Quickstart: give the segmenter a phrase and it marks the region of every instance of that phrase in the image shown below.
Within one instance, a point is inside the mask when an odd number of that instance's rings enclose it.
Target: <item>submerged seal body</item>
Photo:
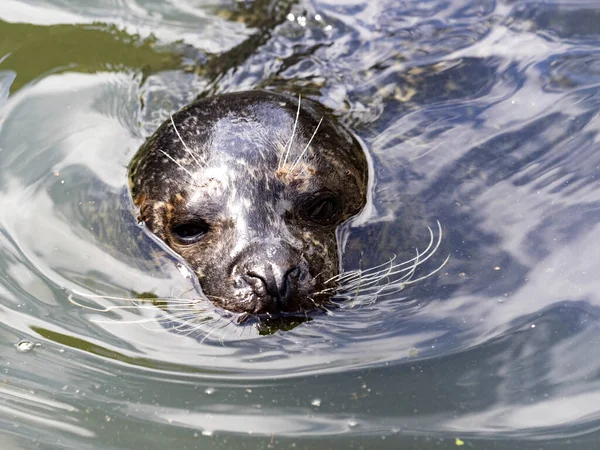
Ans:
[[[330,281],[340,272],[336,228],[361,210],[366,202],[368,170],[366,156],[358,141],[314,102],[265,91],[249,91],[222,95],[195,101],[173,115],[139,149],[129,165],[129,183],[134,203],[139,209],[139,217],[151,231],[188,262],[197,275],[204,294],[215,304],[231,311],[255,314],[286,312],[298,313],[314,309],[331,297],[335,290]]]

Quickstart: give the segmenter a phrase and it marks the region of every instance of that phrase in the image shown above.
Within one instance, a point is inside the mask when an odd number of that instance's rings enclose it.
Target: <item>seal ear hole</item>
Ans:
[[[207,222],[201,219],[196,219],[196,220],[176,225],[170,230],[177,240],[185,244],[191,244],[196,242],[203,238],[210,228]]]
[[[303,202],[301,210],[305,219],[321,225],[333,225],[338,221],[341,215],[341,205],[339,200],[334,196],[330,194],[324,194],[307,200]]]

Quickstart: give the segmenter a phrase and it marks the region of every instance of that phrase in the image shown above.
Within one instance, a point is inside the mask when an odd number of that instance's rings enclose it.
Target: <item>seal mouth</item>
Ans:
[[[205,293],[206,297],[216,306],[230,312],[234,313],[262,318],[267,318],[289,316],[305,317],[309,313],[319,310],[326,311],[331,304],[331,294],[320,293],[316,294],[312,294],[305,292],[299,293],[297,292],[290,296],[285,296],[266,294],[262,295],[254,291],[243,290],[242,296],[231,295],[233,296],[219,297],[210,295]]]

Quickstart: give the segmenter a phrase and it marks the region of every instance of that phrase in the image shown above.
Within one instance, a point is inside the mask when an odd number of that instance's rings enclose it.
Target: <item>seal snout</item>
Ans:
[[[251,290],[253,302],[252,312],[257,314],[271,312],[289,311],[294,310],[294,306],[310,277],[307,262],[292,249],[283,244],[279,245],[255,246],[244,256],[237,266],[238,280],[236,284]]]

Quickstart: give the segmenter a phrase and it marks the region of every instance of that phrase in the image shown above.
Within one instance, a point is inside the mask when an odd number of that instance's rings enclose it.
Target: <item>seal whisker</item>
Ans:
[[[191,312],[194,311],[202,311],[206,310],[200,306],[202,304],[199,302],[191,302],[189,303],[182,303],[166,304],[168,303],[163,304],[155,305],[160,309],[164,311],[168,311],[166,310],[181,312],[186,310]]]
[[[373,276],[378,276],[376,275],[382,271],[378,271],[374,273],[370,273],[388,264],[390,264],[397,258],[396,254],[394,254],[389,261],[378,265],[366,270],[358,269],[354,271],[350,271],[340,275],[340,281],[346,281],[345,277],[350,278],[355,278],[362,275]],[[420,255],[417,250],[417,256],[403,262],[394,265],[394,270],[405,265],[412,263],[425,254],[431,249],[435,240],[435,236],[429,225],[428,228],[430,240],[427,247]],[[439,231],[438,244],[441,240],[442,234],[441,224],[437,221]],[[434,249],[432,253],[436,253]],[[335,277],[331,278],[335,280]]]
[[[441,265],[434,270],[427,274],[419,278],[412,280],[404,281],[400,283],[396,284],[396,282],[390,284],[386,286],[382,286],[382,289],[375,294],[377,295],[381,292],[385,292],[386,295],[390,295],[399,292],[404,289],[408,286],[424,280],[432,276],[441,270],[446,264],[450,260],[450,255],[448,255]],[[387,291],[391,288],[392,290]]]
[[[103,319],[90,319],[90,322],[100,324],[124,324],[122,325],[130,324],[138,324],[143,326],[143,324],[157,321],[155,317],[151,318],[144,318],[133,320],[125,320]]]
[[[376,283],[385,277],[389,277],[408,271],[412,271],[415,266],[421,265],[433,256],[439,248],[443,236],[443,232],[439,221],[437,221],[438,227],[438,238],[433,248],[431,248],[431,242],[422,254],[418,252],[417,256],[408,261],[414,261],[414,266],[412,266],[401,268],[399,268],[407,263],[401,263],[394,266],[392,271],[386,271],[381,276],[380,273],[370,274],[367,278],[366,285],[365,287]],[[429,226],[428,229],[431,236],[433,236],[433,232]]]
[[[396,259],[397,255],[393,254],[389,261],[383,263],[373,267],[369,269],[364,269],[366,270],[359,269],[351,271],[344,272],[340,274],[334,276],[325,281],[324,284],[326,284],[335,280],[339,282],[344,280],[345,278],[356,277],[367,273],[380,268],[388,264],[390,264]]]
[[[416,260],[413,266],[403,268],[392,272],[388,271],[380,274],[380,273],[370,275],[362,279],[361,282],[364,291],[378,285],[382,280],[387,279],[389,284],[391,276],[397,275],[403,272],[408,272],[399,279],[394,281],[394,282],[408,278],[410,278],[414,273],[416,269],[421,263],[422,261]],[[349,285],[352,286],[352,283]]]
[[[168,327],[170,321],[176,320],[178,324],[185,320],[186,315],[180,318],[179,317],[171,318],[173,316],[169,315],[166,317],[160,317],[153,320],[142,323],[141,324],[144,329],[148,331],[155,332],[159,332],[165,330],[170,330],[177,329],[177,327]],[[158,328],[151,328],[145,325],[151,322],[162,326]]]
[[[224,345],[225,339],[228,335],[232,335],[238,331],[238,328],[234,323],[232,319],[227,325],[222,328],[223,332],[222,336],[220,337],[219,341],[221,345]],[[241,327],[243,328],[240,330],[240,337],[242,336],[245,327]],[[235,326],[228,326],[232,324]]]
[[[438,232],[438,237],[435,241],[433,232],[429,226],[430,241],[426,249],[422,253],[416,248],[417,255],[409,260],[402,263],[393,264],[387,269],[368,274],[367,276],[359,276],[360,272],[357,276],[344,279],[338,291],[341,294],[355,292],[355,299],[360,295],[367,295],[370,297],[375,298],[384,291],[387,294],[401,290],[407,286],[423,280],[436,273],[447,263],[449,257],[437,268],[428,274],[416,279],[412,279],[417,269],[435,254],[440,247],[443,236],[443,231],[440,222],[437,220]],[[404,274],[396,279],[392,279],[395,275]],[[413,265],[404,267],[409,262]]]
[[[233,320],[229,321],[222,326],[221,329],[223,332],[219,339],[219,342],[223,347],[225,342],[225,337],[229,334],[229,330],[231,330],[232,335],[236,330],[237,329],[234,325],[234,327],[229,326],[233,324]],[[242,330],[240,334],[244,332]]]
[[[314,304],[317,309],[320,309],[324,311],[326,315],[330,316],[334,316],[335,314],[332,310],[328,309],[324,304],[316,302],[312,297],[308,297],[309,300]],[[305,310],[305,315],[308,320],[308,316],[306,311]]]
[[[195,323],[191,320],[187,320],[179,325],[178,325],[172,329],[179,331],[182,336],[188,337],[193,333],[202,330],[206,324],[205,322],[199,323]]]
[[[293,141],[299,119],[300,110],[301,106],[301,94],[299,94],[298,99],[298,105],[297,109],[296,116],[293,127],[291,136],[286,147],[283,161],[280,160],[280,164],[278,166],[278,171],[282,169],[286,164]]]
[[[184,141],[177,128],[174,122],[172,113],[171,115],[170,113],[170,120],[173,127],[179,139],[183,145],[187,153],[189,154],[199,167],[202,167],[201,163],[197,159],[194,154]]]
[[[99,294],[88,294],[80,291],[72,290],[70,295],[75,295],[87,298],[94,299],[105,299],[110,300],[129,301],[136,302],[134,301],[145,302],[151,302],[157,300],[168,300],[171,298],[165,297],[157,297],[149,298],[141,297],[143,298],[131,297],[126,297],[114,296]]]
[[[184,318],[187,316],[192,316],[195,318],[197,312],[206,312],[209,310],[202,310],[191,309],[187,310],[177,310],[173,311],[171,310],[165,311],[165,315],[159,318],[164,321],[175,319],[179,319]]]
[[[179,322],[184,321],[186,317],[190,317],[194,319],[197,317],[197,312],[204,312],[207,310],[197,310],[193,310],[181,311],[174,311],[176,312],[170,310],[164,311],[164,315],[157,318],[157,321],[163,323],[163,324],[169,321],[175,321]]]
[[[288,172],[288,175],[292,173],[296,166],[301,160],[308,149],[314,138],[324,118],[325,117],[321,117],[309,141],[306,146]]]
[[[388,277],[393,270],[401,265],[401,264],[394,266],[393,263],[393,259],[390,262],[390,267],[386,270],[382,270],[365,276],[361,273],[360,283],[365,283],[368,285],[374,279],[379,280]],[[417,251],[418,254],[418,248]]]
[[[435,240],[435,236],[430,226],[426,226],[429,233],[430,240],[427,246],[423,252],[419,252],[418,248],[416,249],[417,255],[414,257],[401,263],[395,264],[393,269],[395,270],[400,267],[413,263],[419,260],[419,258],[428,253],[431,249]],[[441,226],[438,220],[438,227],[440,231],[438,238],[438,245],[441,240]],[[407,268],[410,270],[413,266],[411,265]],[[435,253],[436,248],[431,252]],[[395,260],[395,254],[394,257]]]
[[[379,277],[379,275],[382,271],[378,269],[388,264],[392,264],[398,255],[394,254],[389,261],[365,270],[359,269],[351,271],[338,275],[339,279],[335,281],[341,282],[345,282],[361,276],[374,277]],[[426,254],[429,250],[433,241],[433,235],[431,230],[428,226],[430,233],[430,243],[420,256],[417,248],[417,256],[403,262],[394,265],[383,272],[390,274],[390,269],[394,270],[405,265],[412,263],[424,254]],[[411,266],[404,270],[410,270],[413,266]],[[333,277],[329,280],[335,280],[336,277]],[[376,270],[378,272],[369,273]]]
[[[140,324],[144,330],[149,331],[153,333],[157,333],[165,331],[168,331],[169,329],[164,327],[164,323],[160,318],[156,318],[153,320],[148,320],[144,322],[141,322]],[[145,325],[152,323],[159,325],[163,325],[163,327],[155,327],[151,328]]]
[[[109,306],[102,308],[97,308],[87,305],[81,303],[74,299],[72,294],[69,294],[67,297],[70,303],[77,306],[91,311],[104,313],[113,311],[117,310],[138,309],[154,309],[157,307],[153,305],[149,306],[142,306],[138,304],[134,304],[129,306],[121,305],[117,305]],[[132,301],[136,301],[133,298]]]
[[[448,255],[439,267],[438,267],[434,270],[428,274],[416,279],[412,280],[407,281],[403,283],[409,285],[414,284],[430,277],[438,272],[446,265],[450,258],[450,255]]]
[[[192,173],[176,160],[167,153],[161,149],[159,149],[160,152],[166,156],[173,162],[188,174],[192,180],[192,182],[194,177],[193,177]],[[192,183],[192,185],[196,186],[196,185]]]
[[[162,302],[172,304],[178,307],[189,305],[194,305],[198,303],[198,301],[194,299],[190,299],[173,297],[124,297],[95,294],[88,294],[77,291],[72,291],[67,297],[70,303],[83,308],[100,312],[109,312],[117,309],[144,308],[157,307],[156,302]],[[72,296],[75,295],[91,299],[97,299],[114,300],[133,303],[133,306],[115,305],[104,308],[95,308],[81,303]],[[151,305],[148,306],[139,306],[144,303]]]
[[[229,325],[231,323],[226,322],[225,324],[218,328],[216,327],[214,328],[209,332],[200,340],[200,344],[203,344],[206,339],[217,331]]]
[[[303,172],[307,170],[308,166],[309,165],[305,165],[300,172],[298,172],[297,176],[300,176]]]
[[[189,335],[188,328],[192,330],[197,327],[202,326],[213,319],[210,317],[203,318],[200,322],[197,320],[198,316],[196,314],[187,313],[183,314],[171,314],[162,318],[164,327],[166,321],[172,322],[176,322],[174,326],[170,327],[170,330],[183,331],[185,336]]]
[[[431,242],[425,250],[412,259],[415,261],[415,266],[420,266],[432,257],[436,253],[440,246],[443,236],[443,231],[441,225],[439,221],[437,221],[438,229],[438,238],[433,248],[431,248]],[[405,268],[397,270],[395,269],[400,266],[396,266],[393,272],[389,275],[394,275],[405,271],[409,268]],[[430,236],[433,236],[433,232],[430,227],[427,227],[430,233]]]
[[[335,287],[329,287],[331,288],[326,288],[319,291],[313,292],[315,293],[311,294],[315,296],[325,294],[336,291],[339,288]]]

